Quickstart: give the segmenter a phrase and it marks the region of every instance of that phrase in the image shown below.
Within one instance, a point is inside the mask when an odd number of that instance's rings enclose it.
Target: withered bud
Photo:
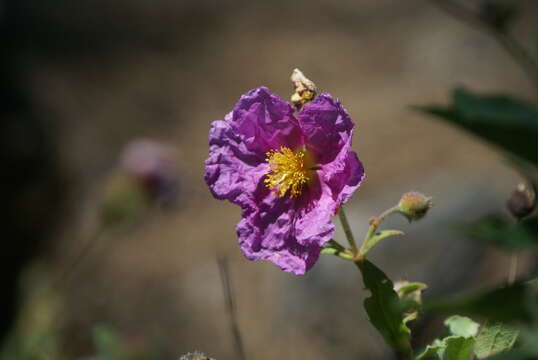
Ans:
[[[418,220],[425,216],[428,211],[432,206],[432,198],[428,197],[421,193],[412,191],[414,192],[406,192],[401,198],[398,205],[400,213],[406,217],[410,222]]]
[[[535,208],[536,204],[536,197],[534,191],[530,187],[523,183],[520,183],[512,193],[508,199],[506,204],[507,208],[512,215],[518,220],[523,218],[532,213]]]
[[[291,76],[291,80],[293,84],[294,89],[294,93],[291,97],[291,101],[298,110],[305,104],[313,100],[317,93],[317,88],[313,81],[309,79],[298,69],[294,69]]]

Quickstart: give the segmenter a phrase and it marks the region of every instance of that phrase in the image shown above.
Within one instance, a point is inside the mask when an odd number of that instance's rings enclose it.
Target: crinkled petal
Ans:
[[[220,120],[212,122],[209,137],[209,156],[205,163],[205,171],[204,178],[214,196],[218,199],[226,199],[238,205],[245,206],[249,200],[249,194],[253,193],[261,179],[268,170],[264,157],[247,149],[242,142],[241,139],[236,136],[231,128],[229,119],[232,115],[229,114],[224,121]]]
[[[278,96],[272,93],[265,87],[260,87],[250,91],[242,96],[234,108],[231,123],[235,134],[241,138],[247,148],[251,151],[264,154],[269,151],[285,146],[294,149],[302,145],[302,134],[297,121],[293,115],[294,109],[285,101]]]
[[[319,164],[325,164],[331,162],[346,146],[348,149],[351,143],[352,132],[354,125],[347,112],[336,98],[335,100],[328,94],[323,93],[316,97],[314,101],[304,106],[298,116],[299,123],[305,137],[305,142],[308,149],[314,156],[316,160]]]
[[[310,197],[319,197],[308,200],[304,197],[293,199],[286,197],[279,197],[272,191],[260,187],[256,192],[254,197],[256,205],[243,211],[243,218],[237,226],[237,231],[240,246],[245,256],[251,260],[267,260],[271,261],[284,270],[298,274],[303,274],[312,267],[318,258],[322,245],[331,239],[334,232],[334,226],[331,221],[331,212],[324,210],[324,206],[320,202],[321,191],[310,189]],[[332,201],[330,197],[330,189],[327,189],[325,199]]]
[[[334,233],[334,225],[332,221],[332,217],[336,210],[336,203],[332,197],[332,192],[331,188],[316,176],[310,183],[296,203],[296,216],[294,226],[294,236],[298,244],[305,246],[322,246],[331,239]]]
[[[364,168],[357,155],[355,152],[347,152],[336,158],[337,160],[323,166],[322,172],[325,183],[331,188],[332,198],[336,203],[335,212],[342,205],[347,202],[354,192],[361,184],[365,177],[365,173]]]
[[[256,215],[245,217],[237,225],[237,232],[239,239],[239,245],[245,257],[252,261],[267,260],[271,261],[285,271],[293,273],[297,275],[303,275],[313,266],[319,257],[322,248],[318,246],[303,246],[294,241],[291,236],[280,246],[276,248],[267,248],[260,245],[263,243],[272,243],[262,239],[264,231],[257,226],[257,222]]]
[[[348,152],[345,161],[345,166],[341,172],[333,175],[329,181],[329,183],[333,191],[333,196],[337,194],[336,200],[339,206],[347,202],[354,192],[361,184],[365,177],[365,173],[364,168],[356,153],[354,152]]]

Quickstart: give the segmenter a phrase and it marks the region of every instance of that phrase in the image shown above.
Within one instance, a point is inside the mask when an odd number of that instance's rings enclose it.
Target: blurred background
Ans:
[[[494,149],[455,128],[412,110],[411,105],[449,102],[449,90],[456,85],[483,92],[506,92],[531,101],[536,100],[531,83],[509,56],[486,34],[461,23],[426,0],[280,1],[63,0],[5,0],[0,3],[1,48],[0,118],[3,167],[2,176],[4,266],[1,328],[4,345],[1,359],[115,359],[119,358],[176,359],[187,351],[200,350],[217,359],[237,359],[217,258],[225,256],[247,359],[386,358],[390,352],[360,306],[366,294],[356,268],[326,255],[305,277],[292,276],[267,262],[253,263],[243,257],[236,243],[235,225],[241,217],[237,206],[213,199],[202,177],[210,122],[224,117],[244,92],[263,84],[287,100],[292,93],[290,73],[297,66],[321,89],[340,99],[357,125],[353,147],[366,167],[367,179],[348,204],[348,216],[358,239],[367,231],[368,219],[396,203],[403,192],[417,190],[433,196],[435,206],[424,220],[411,224],[395,216],[385,226],[402,229],[408,236],[385,241],[370,256],[391,278],[427,282],[430,295],[499,283],[505,278],[508,256],[452,231],[460,223],[469,222],[494,209],[501,209],[520,178]],[[515,35],[533,50],[538,43],[538,3],[520,0]],[[428,317],[416,326],[419,345],[433,340],[426,330],[437,325]],[[345,241],[338,223],[336,239]]]

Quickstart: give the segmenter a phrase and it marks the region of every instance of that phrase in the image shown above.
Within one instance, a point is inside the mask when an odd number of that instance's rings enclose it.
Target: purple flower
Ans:
[[[225,199],[242,207],[242,219],[237,226],[240,248],[249,260],[270,260],[284,270],[299,275],[309,270],[317,260],[323,245],[332,238],[335,229],[331,219],[359,186],[365,175],[363,167],[355,152],[350,151],[354,124],[342,105],[328,94],[321,94],[308,104],[295,116],[293,107],[263,86],[252,90],[242,96],[231,112],[222,120],[213,121],[209,135],[209,157],[206,161],[205,179],[216,199]]]

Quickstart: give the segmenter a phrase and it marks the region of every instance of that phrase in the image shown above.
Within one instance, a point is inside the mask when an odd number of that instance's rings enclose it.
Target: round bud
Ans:
[[[407,192],[402,196],[398,205],[400,213],[406,217],[410,221],[415,221],[420,219],[425,216],[427,212],[432,206],[432,198],[428,197],[421,193],[412,191],[414,192]]]

